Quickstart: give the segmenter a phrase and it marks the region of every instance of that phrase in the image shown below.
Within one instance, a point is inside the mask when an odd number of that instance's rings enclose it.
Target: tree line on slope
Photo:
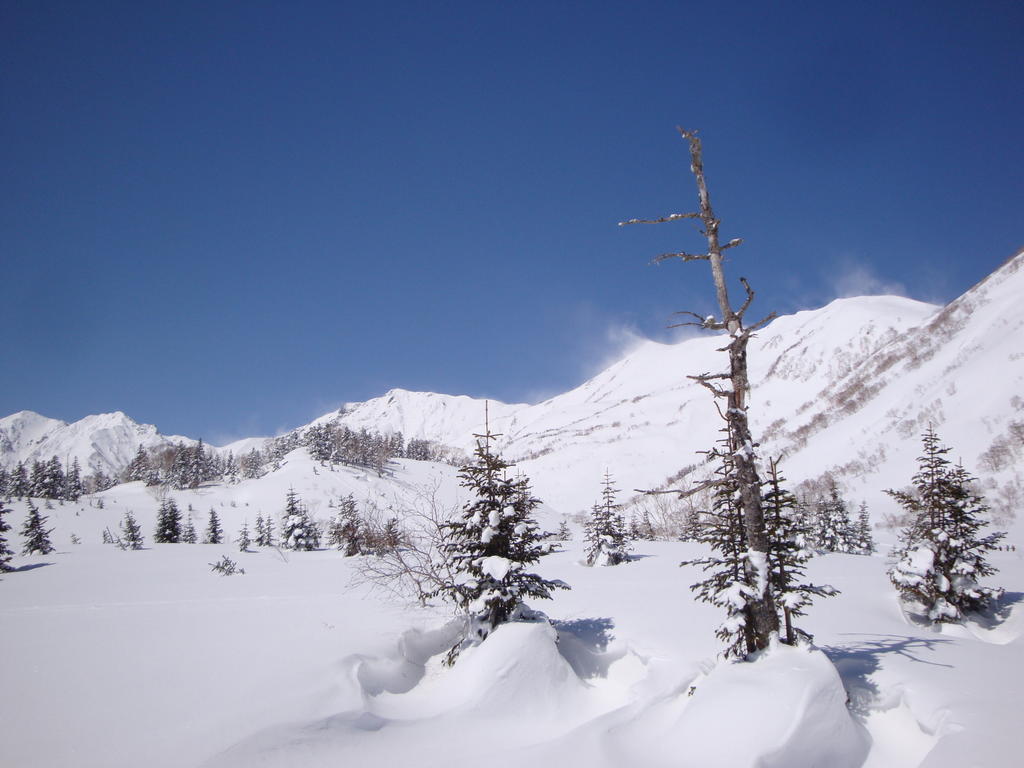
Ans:
[[[433,441],[415,438],[406,441],[401,433],[383,434],[365,429],[353,430],[333,421],[271,439],[263,449],[254,448],[238,457],[232,453],[222,454],[209,448],[200,439],[195,445],[177,444],[155,448],[139,446],[133,460],[114,478],[100,470],[84,476],[76,456],[67,469],[56,455],[46,461],[36,460],[30,465],[20,462],[9,470],[0,466],[0,498],[40,498],[61,501],[76,501],[84,494],[104,491],[120,482],[143,481],[149,486],[163,486],[176,489],[194,489],[207,482],[234,482],[243,478],[258,478],[280,467],[280,461],[289,452],[300,446],[306,446],[314,460],[331,465],[341,464],[371,468],[381,474],[391,459],[404,458],[424,461],[457,462],[460,457],[456,451]]]

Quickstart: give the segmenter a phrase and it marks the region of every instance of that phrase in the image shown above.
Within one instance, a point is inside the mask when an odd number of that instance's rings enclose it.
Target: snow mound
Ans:
[[[439,657],[460,637],[458,622],[431,632],[406,632],[390,658],[352,657],[344,665],[363,691],[362,707],[313,723],[272,728],[233,747],[209,763],[214,766],[309,766],[377,763],[399,764],[415,753],[420,765],[476,766],[479,754],[511,751],[564,732],[595,713],[587,697],[587,687],[558,652],[555,630],[547,622],[502,624],[481,645],[464,650],[454,668],[444,668]]]
[[[210,764],[220,766],[395,764],[415,753],[419,766],[477,766],[482,754],[492,766],[575,764],[580,758],[600,767],[627,764],[638,766],[753,767],[828,765],[832,768],[855,768],[862,765],[871,741],[847,711],[845,690],[833,666],[822,652],[777,646],[751,664],[722,664],[664,695],[644,696],[643,666],[634,655],[621,657],[632,685],[616,686],[621,696],[609,699],[607,689],[583,681],[559,650],[556,631],[547,622],[502,624],[484,643],[464,651],[452,669],[439,664],[440,654],[458,638],[457,622],[431,632],[406,633],[391,658],[354,657],[347,666],[363,693],[363,706],[314,723],[270,729],[232,748]]]
[[[770,649],[753,663],[723,663],[695,679],[686,693],[656,703],[631,721],[611,731],[615,751],[642,765],[738,768],[827,765],[831,768],[857,768],[863,763],[869,747],[869,737],[853,719],[846,706],[846,693],[835,668],[822,652],[779,645]]]

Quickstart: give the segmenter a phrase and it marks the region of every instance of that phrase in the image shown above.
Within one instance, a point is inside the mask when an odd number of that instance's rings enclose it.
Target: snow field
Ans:
[[[1010,588],[1002,624],[933,631],[904,615],[885,576],[885,558],[830,555],[810,561],[809,577],[842,589],[840,597],[818,601],[802,623],[825,653],[778,647],[751,665],[716,664],[718,610],[692,600],[688,587],[700,574],[677,564],[698,554],[698,545],[676,542],[637,542],[635,562],[611,568],[585,568],[579,530],[564,552],[544,558],[538,571],[574,587],[539,605],[555,623],[504,626],[450,669],[439,663],[455,637],[446,611],[395,604],[350,584],[354,561],[330,551],[240,553],[230,545],[150,545],[137,553],[88,542],[145,489],[127,486],[106,494],[106,509],[52,510],[63,528],[72,519],[86,543],[74,547],[57,538],[58,554],[13,559],[22,570],[2,577],[0,676],[16,695],[2,698],[0,716],[5,763],[20,766],[334,765],[370,761],[460,766],[478,763],[483,754],[492,765],[701,766],[837,765],[914,766],[1004,765],[1015,749],[1012,724],[1023,676],[1019,591],[1024,565],[1018,552],[995,553],[999,582]],[[225,553],[246,569],[245,575],[218,577],[208,566]],[[20,525],[25,505],[17,503],[11,522]],[[201,489],[209,497],[236,489]]]

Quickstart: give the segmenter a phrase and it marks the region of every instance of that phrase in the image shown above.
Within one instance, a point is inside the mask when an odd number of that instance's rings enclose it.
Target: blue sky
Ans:
[[[161,429],[217,442],[294,427],[348,400],[366,399],[397,387],[525,401],[570,389],[612,357],[633,334],[664,340],[671,311],[711,307],[705,265],[647,265],[653,255],[702,245],[691,224],[618,228],[619,219],[693,209],[694,191],[678,123],[701,131],[711,192],[726,237],[744,237],[727,270],[750,279],[764,313],[818,306],[843,293],[895,291],[924,300],[947,302],[1024,246],[1024,3],[675,3],[13,2],[0,1],[0,250],[5,288],[0,314],[4,335],[0,415],[27,408],[64,420],[117,409]]]

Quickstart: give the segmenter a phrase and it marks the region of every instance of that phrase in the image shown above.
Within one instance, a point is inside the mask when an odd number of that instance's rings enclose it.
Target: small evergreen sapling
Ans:
[[[198,542],[198,535],[193,521],[190,514],[186,519],[185,525],[182,532],[180,541],[183,543],[194,544]]]
[[[310,518],[307,510],[301,503],[297,493],[291,488],[286,497],[286,507],[282,523],[282,532],[283,546],[290,550],[309,551],[316,550],[319,546],[319,532]]]
[[[237,538],[236,543],[238,544],[240,552],[248,552],[251,542],[249,534],[247,520],[245,520]]]
[[[603,482],[602,501],[594,506],[590,518],[585,525],[586,559],[587,565],[616,565],[628,561],[628,542],[623,518],[617,511],[619,506],[615,504],[616,490],[607,470]]]
[[[211,564],[211,570],[225,576],[238,574],[243,575],[246,573],[243,568],[238,567],[237,563],[231,560],[225,555],[217,563]]]
[[[862,502],[858,510],[857,522],[855,524],[855,536],[856,554],[869,555],[874,553],[876,548],[872,532],[872,528],[868,508],[866,502]]]
[[[35,553],[43,555],[52,554],[55,550],[48,535],[54,530],[45,528],[47,518],[41,514],[38,508],[30,501],[29,506],[29,513],[21,531],[24,541],[22,554],[27,555]]]
[[[121,541],[124,548],[134,550],[142,550],[144,541],[141,527],[136,521],[131,511],[127,511],[124,518],[120,524],[120,528],[122,536]]]
[[[345,558],[361,554],[365,537],[364,525],[358,514],[354,497],[351,494],[339,502],[339,509],[329,528],[328,535],[328,541],[329,545],[344,553]]]
[[[256,538],[255,543],[257,547],[270,547],[274,545],[273,540],[273,520],[269,515],[265,518],[259,513],[256,523]]]
[[[540,501],[533,497],[526,477],[511,480],[507,474],[510,464],[491,451],[490,442],[496,437],[487,430],[479,436],[474,461],[462,467],[459,474],[461,485],[474,495],[464,506],[460,517],[442,525],[442,541],[440,548],[447,572],[453,574],[453,578],[436,589],[430,596],[440,596],[467,613],[469,620],[466,638],[451,649],[445,661],[452,665],[463,648],[482,641],[502,623],[535,615],[523,602],[528,598],[550,599],[553,589],[569,589],[563,582],[544,579],[526,568],[551,552],[551,545],[545,545],[533,514]]]
[[[945,455],[951,450],[943,445],[930,425],[922,438],[925,453],[918,458],[919,468],[913,479],[914,491],[886,491],[913,517],[910,523],[901,533],[900,540],[892,555],[895,562],[888,574],[903,598],[921,603],[932,622],[957,622],[968,612],[983,609],[1002,593],[1002,589],[979,586],[978,581],[994,574],[997,570],[988,563],[985,556],[997,547],[1005,533],[981,534],[988,510],[983,498],[971,490],[975,480],[960,464],[952,468]]]
[[[204,543],[209,544],[219,544],[223,542],[223,531],[217,513],[212,507],[209,512],[208,524],[205,532]]]
[[[810,545],[811,532],[799,511],[796,499],[783,485],[785,479],[780,473],[777,459],[772,459],[769,463],[764,496],[765,521],[770,543],[768,556],[770,580],[775,602],[783,611],[782,641],[794,646],[800,638],[811,640],[809,634],[793,625],[793,619],[802,615],[814,596],[834,596],[839,592],[830,586],[819,586],[802,582],[806,562],[814,555]]]

